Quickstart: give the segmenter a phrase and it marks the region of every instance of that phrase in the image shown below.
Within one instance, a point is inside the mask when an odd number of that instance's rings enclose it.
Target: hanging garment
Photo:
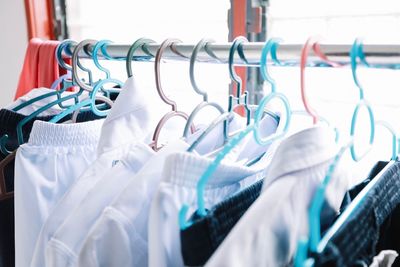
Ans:
[[[90,229],[100,215],[103,210],[126,186],[129,182],[154,153],[148,145],[144,143],[138,143],[131,148],[127,155],[108,171],[104,173],[102,177],[85,197],[79,205],[68,217],[64,222],[57,230],[47,244],[45,251],[45,266],[76,266],[77,256],[80,250],[84,240]]]
[[[151,200],[158,186],[165,159],[169,155],[178,151],[185,151],[189,145],[181,140],[168,144],[158,153],[154,155],[131,181],[121,194],[116,197],[112,204],[104,209],[101,215],[90,231],[79,254],[79,264],[76,266],[147,266],[148,262],[147,232],[148,220],[148,216]],[[110,253],[109,248],[112,248],[119,253]]]
[[[14,217],[14,198],[12,195],[11,197],[0,201],[0,212],[1,216],[0,225],[0,266],[15,266],[14,227],[15,222]],[[5,109],[0,109],[0,136],[7,134],[9,138],[6,143],[6,148],[9,150],[15,150],[18,146],[17,135],[16,130],[18,123],[28,116]],[[5,184],[7,192],[14,192],[14,173],[15,161],[13,160],[7,164],[4,170],[5,178],[4,184]],[[42,116],[34,118],[23,127],[22,130],[25,138],[28,139],[35,120],[49,121],[54,116]],[[94,120],[101,118],[90,111],[85,111],[78,115],[77,120],[79,122]],[[5,155],[0,152],[0,160],[4,159]],[[59,122],[61,122],[70,118],[68,117]]]
[[[45,266],[63,266],[68,263],[74,266],[77,264],[77,256],[81,249],[85,241],[86,234],[81,233],[76,235],[70,235],[71,229],[79,229],[85,233],[92,233],[91,227],[95,224],[96,220],[101,216],[102,212],[107,205],[111,204],[114,197],[119,196],[122,190],[134,181],[139,181],[143,180],[133,174],[141,168],[134,169],[126,167],[119,172],[112,170],[113,179],[110,179],[107,175],[102,178],[82,201],[79,206],[68,218],[56,232],[47,245],[45,255]],[[165,157],[173,152],[181,151],[185,151],[188,147],[187,143],[180,141],[169,144],[163,148],[159,154],[152,156],[154,154],[147,145],[140,143],[136,143],[134,147],[130,147],[129,151],[125,158],[120,160],[121,163],[130,162],[145,152],[146,160],[141,161],[142,165],[148,160],[147,167],[143,169],[144,175],[150,170],[156,170],[160,172],[162,169]],[[180,131],[175,132],[175,136],[180,133],[181,129],[176,129]],[[142,262],[142,257],[138,256],[139,261]],[[86,211],[90,209],[90,214]],[[156,175],[153,179],[157,179]],[[204,142],[208,144],[211,142]],[[147,252],[146,254],[142,256],[147,256]]]
[[[71,187],[55,207],[49,216],[42,228],[35,246],[35,251],[32,259],[31,266],[41,267],[45,266],[45,250],[47,243],[59,227],[64,221],[80,204],[84,198],[102,177],[104,173],[124,157],[129,151],[135,147],[137,143],[149,143],[151,134],[156,124],[156,114],[152,114],[153,99],[145,94],[133,77],[127,80],[124,85],[120,94],[114,104],[103,124],[97,149],[97,159],[77,180]]]
[[[151,201],[161,179],[164,162],[166,157],[172,153],[179,151],[184,151],[188,149],[189,145],[181,140],[166,145],[160,152],[153,156],[131,181],[121,194],[115,198],[111,205],[105,208],[99,218],[93,226],[85,240],[79,255],[78,266],[147,266],[148,260],[147,234],[148,220],[148,215]],[[223,136],[223,128],[222,125],[213,130],[199,145],[196,151],[209,152],[222,145],[224,141]],[[230,131],[236,131],[246,123],[241,117],[237,116],[231,122],[229,126]],[[192,143],[199,135],[201,131],[189,136],[186,142]],[[108,253],[102,249],[111,247],[118,251],[118,255]]]
[[[34,123],[28,143],[21,145],[17,152],[15,162],[15,234],[16,266],[29,266],[35,243],[41,228],[47,217],[57,202],[71,185],[88,167],[96,159],[96,149],[103,120],[94,121],[71,124],[55,124],[39,121]]]
[[[49,88],[55,80],[56,80],[67,72],[59,66],[55,54],[59,41],[44,41],[38,38],[32,38],[29,42],[26,52],[23,66],[20,74],[19,81],[15,96],[15,100],[24,95],[34,88],[44,87]]]
[[[316,260],[316,266],[352,266],[360,263],[367,265],[372,264],[372,259],[377,253],[379,249],[392,249],[400,252],[399,242],[400,226],[399,228],[400,217],[400,210],[399,206],[400,200],[400,162],[396,162],[385,171],[378,181],[363,199],[361,203],[341,228],[336,231],[322,252],[315,256]]]
[[[181,230],[180,235],[182,255],[185,266],[204,266],[208,260],[236,224],[247,210],[259,196],[262,188],[263,180],[261,180],[246,188],[234,195],[212,207],[204,217],[198,216],[196,212],[192,216],[190,220],[192,224],[188,228]]]
[[[164,168],[162,181],[154,198],[151,205],[148,234],[149,244],[149,266],[183,266],[180,244],[179,233],[178,215],[180,208],[185,204],[189,204],[191,213],[196,206],[197,194],[196,188],[198,180],[207,168],[213,161],[213,159],[199,156],[193,153],[176,153],[167,158]],[[253,146],[253,142],[246,139],[218,166],[216,171],[212,176],[206,187],[204,195],[206,206],[212,206],[238,191],[250,185],[259,180],[263,177],[263,171],[268,165],[274,151],[273,146],[263,146],[264,151],[257,149],[253,149],[259,154],[253,155],[243,153],[250,145]],[[268,125],[269,134],[275,132],[278,126],[276,120],[270,116],[266,116],[263,121],[263,125]],[[260,152],[267,152],[257,163],[249,167],[243,165],[248,159],[258,157]],[[252,134],[249,139],[253,138]]]
[[[333,131],[325,127],[317,126],[296,133],[284,140],[278,148],[266,173],[261,194],[228,235],[205,266],[285,266],[290,263],[295,253],[298,240],[308,234],[308,209],[315,190],[325,177],[326,173],[338,150]],[[341,202],[346,191],[349,176],[343,162],[339,161],[327,190],[326,196],[328,204],[333,210],[338,212]],[[328,214],[332,217],[336,214]]]

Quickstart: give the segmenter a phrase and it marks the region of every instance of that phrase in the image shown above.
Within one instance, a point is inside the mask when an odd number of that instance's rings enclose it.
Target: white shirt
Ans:
[[[100,215],[104,208],[112,202],[113,198],[119,195],[129,182],[154,153],[148,145],[143,143],[138,143],[133,147],[131,147],[129,153],[112,168],[106,171],[103,176],[84,198],[77,208],[75,208],[65,221],[57,230],[53,236],[47,244],[45,254],[45,266],[75,266],[77,256],[85,237],[96,220]]]
[[[90,231],[80,252],[78,266],[147,266],[147,237],[148,215],[151,201],[160,181],[165,158],[169,155],[178,151],[184,151],[188,148],[188,144],[180,140],[166,145],[160,152],[153,156],[132,180],[120,195],[114,200],[112,204],[105,209]]]
[[[73,124],[56,124],[40,121],[35,121],[28,142],[20,146],[16,153],[15,166],[14,188],[15,198],[15,244],[16,266],[29,266],[37,238],[43,224],[57,202],[75,181],[88,167],[96,158],[96,148],[99,138],[101,127],[104,120],[93,121]]]
[[[137,142],[149,142],[149,137],[156,122],[154,117],[151,113],[151,108],[152,102],[135,82],[133,77],[127,80],[102,126],[99,143],[97,149],[97,159],[77,180],[70,189],[57,204],[43,226],[36,242],[35,249],[30,266],[42,267],[45,266],[45,250],[47,243],[58,228],[68,216],[81,202],[87,194],[101,178],[104,173],[120,160],[135,146]]]
[[[84,243],[79,256],[79,266],[148,266],[148,239],[147,235],[149,211],[151,202],[162,177],[162,171],[165,159],[169,155],[173,152],[184,151],[188,148],[188,144],[180,145],[180,149],[177,149],[177,144],[182,141],[178,141],[173,147],[174,149],[169,148],[172,144],[162,149],[160,153],[154,156],[138,173],[124,190],[113,202],[110,206],[104,209],[103,213],[92,228]],[[207,153],[223,144],[223,127],[216,127],[199,145],[197,151]],[[230,131],[235,131],[245,125],[245,120],[237,115],[230,123]],[[276,121],[266,118],[261,124],[267,132],[276,130]],[[203,160],[200,156],[194,156],[192,161],[187,163],[189,168],[191,163],[195,167],[199,164],[204,166],[211,163],[210,159]],[[190,173],[194,178],[198,178],[200,173]],[[195,139],[198,134],[189,137],[189,141]],[[110,253],[109,248],[111,248],[119,253]],[[255,145],[250,143],[250,140],[246,140],[248,145]],[[243,153],[238,152],[244,158]],[[177,162],[181,159],[177,157]]]
[[[308,209],[316,189],[324,179],[328,169],[338,151],[338,146],[336,145],[333,131],[324,127],[313,127],[297,133],[284,140],[278,148],[267,171],[262,193],[232,230],[207,263],[207,267],[220,266],[285,266],[289,264],[295,254],[297,243],[301,237],[308,235]],[[326,197],[330,206],[337,211],[348,186],[349,176],[343,162],[339,161],[327,190]]]
[[[176,153],[167,158],[164,168],[163,177],[157,192],[152,202],[150,212],[148,233],[149,245],[149,253],[148,258],[150,267],[160,267],[167,266],[176,267],[183,266],[183,261],[181,253],[178,218],[179,211],[184,204],[190,205],[189,214],[193,213],[197,207],[197,192],[196,187],[199,179],[204,172],[213,161],[213,159],[199,156],[193,153]],[[254,149],[255,143],[252,135],[249,135],[247,139],[243,140],[233,151],[218,167],[207,183],[204,194],[204,199],[206,207],[210,207],[236,192],[250,185],[264,177],[264,171],[270,162],[273,151],[273,147],[265,146],[261,149]],[[270,134],[275,131],[277,126],[276,121],[270,117],[266,117],[261,125],[269,125],[266,131]],[[268,151],[258,162],[250,167],[243,166],[244,163],[265,151]],[[243,153],[248,149],[255,153]]]

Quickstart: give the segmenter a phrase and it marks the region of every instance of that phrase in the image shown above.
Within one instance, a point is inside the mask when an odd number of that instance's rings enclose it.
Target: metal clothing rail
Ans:
[[[388,68],[400,68],[400,44],[393,45],[371,44],[364,44],[363,49],[367,60],[371,67]],[[232,43],[209,43],[204,50],[200,50],[197,57],[198,61],[212,63],[228,63],[229,50]],[[265,44],[262,42],[249,42],[242,45],[247,64],[236,53],[234,63],[236,65],[243,65],[258,66],[262,49]],[[352,45],[344,44],[321,44],[321,50],[330,60],[345,64],[350,64],[349,52]],[[298,65],[303,44],[280,44],[277,50],[277,57],[284,65]],[[163,55],[163,59],[172,60],[189,60],[195,44],[189,44],[177,43],[165,51]],[[125,59],[131,45],[115,44],[109,44],[105,49],[108,55],[117,59]],[[132,59],[137,61],[150,60],[148,54],[141,49],[137,49]],[[311,65],[320,66],[322,61],[314,54],[310,51],[309,61]],[[154,56],[160,44],[146,44],[147,51]],[[86,49],[89,53],[92,51],[93,46],[89,45]],[[82,51],[79,56],[82,57],[89,57]],[[99,57],[104,56],[99,49]],[[76,47],[72,45],[72,50]]]

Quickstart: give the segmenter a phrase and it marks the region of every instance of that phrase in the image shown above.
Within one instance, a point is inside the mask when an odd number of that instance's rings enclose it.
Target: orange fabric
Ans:
[[[19,77],[19,81],[15,96],[16,99],[24,95],[34,88],[43,87],[50,88],[51,84],[62,75],[66,73],[66,71],[59,68],[55,54],[59,41],[44,41],[38,38],[32,38],[29,43],[26,52],[23,67]]]

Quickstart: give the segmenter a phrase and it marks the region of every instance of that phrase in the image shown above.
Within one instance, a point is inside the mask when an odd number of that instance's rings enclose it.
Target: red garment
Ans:
[[[43,87],[50,88],[51,84],[62,75],[66,73],[65,69],[60,68],[56,59],[55,52],[60,41],[44,41],[38,38],[32,38],[29,43],[26,52],[23,67],[19,77],[19,81],[15,96],[16,99],[24,95],[34,88]]]

